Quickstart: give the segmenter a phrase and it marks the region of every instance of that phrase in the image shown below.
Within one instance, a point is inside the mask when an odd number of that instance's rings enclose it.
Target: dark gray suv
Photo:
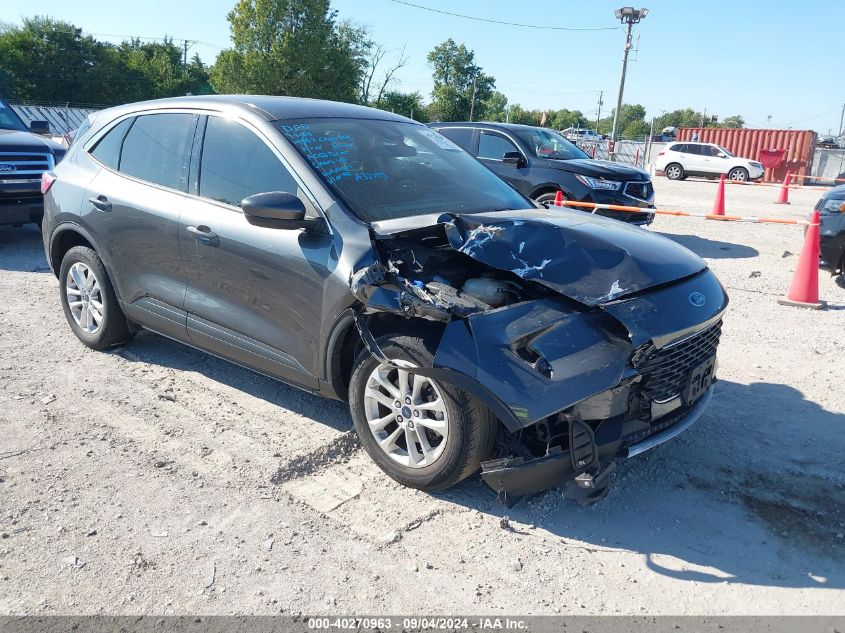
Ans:
[[[44,247],[59,281],[61,303],[72,331],[94,350],[122,344],[142,327],[326,397],[347,399],[362,446],[384,471],[403,484],[426,489],[447,487],[482,467],[484,479],[496,490],[516,496],[560,484],[585,503],[602,497],[618,459],[637,454],[681,432],[700,416],[713,390],[716,349],[728,297],[704,261],[670,240],[612,220],[568,210],[538,208],[438,132],[394,114],[352,105],[294,98],[221,96],[171,99],[123,106],[102,112],[78,136],[64,161],[41,182],[45,195]]]

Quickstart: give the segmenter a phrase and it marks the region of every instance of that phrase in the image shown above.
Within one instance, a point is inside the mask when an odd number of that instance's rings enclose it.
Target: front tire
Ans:
[[[87,346],[96,350],[102,350],[126,342],[132,335],[100,257],[89,247],[77,246],[70,249],[62,259],[59,276],[61,301],[67,321],[75,335]]]
[[[350,379],[349,400],[354,426],[364,448],[376,464],[389,476],[405,486],[425,490],[447,489],[475,472],[492,449],[496,428],[495,420],[482,403],[468,393],[448,383],[418,375],[413,372],[414,367],[432,367],[435,347],[429,338],[393,333],[376,339],[380,348],[393,363],[383,364],[364,349],[359,355]]]
[[[554,206],[554,203],[557,192],[556,191],[552,191],[543,193],[533,198],[535,202],[544,206],[550,207]],[[571,199],[563,192],[563,200],[569,200]]]
[[[749,172],[745,168],[737,167],[730,170],[728,174],[728,179],[733,181],[746,182],[749,180]]]
[[[664,171],[666,176],[669,180],[683,180],[685,177],[685,173],[683,168],[680,164],[676,163],[671,163],[667,165]]]

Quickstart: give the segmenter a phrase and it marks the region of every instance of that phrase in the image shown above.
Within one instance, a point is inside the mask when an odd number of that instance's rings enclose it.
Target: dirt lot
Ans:
[[[242,614],[305,613],[838,614],[845,614],[845,389],[841,386],[845,353],[845,283],[820,275],[820,294],[831,306],[820,313],[779,306],[775,300],[787,289],[802,241],[800,228],[659,218],[652,227],[706,257],[732,295],[720,353],[720,381],[710,409],[695,427],[677,439],[624,464],[608,499],[585,511],[552,490],[509,509],[513,530],[499,527],[504,510],[477,478],[436,496],[402,488],[380,474],[349,436],[350,419],[342,403],[327,402],[148,333],[107,354],[87,350],[71,335],[58,304],[57,281],[49,272],[34,228],[0,227],[0,614]],[[807,190],[791,192],[791,207],[776,207],[774,187],[732,186],[727,191],[728,212],[805,217],[820,193]],[[709,212],[715,183],[655,181],[660,205]]]

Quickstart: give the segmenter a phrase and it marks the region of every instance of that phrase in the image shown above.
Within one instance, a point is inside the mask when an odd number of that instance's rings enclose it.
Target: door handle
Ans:
[[[100,195],[96,197],[89,198],[89,202],[98,210],[104,212],[110,212],[112,209],[112,205],[105,195]]]
[[[216,233],[212,232],[208,226],[202,225],[197,226],[187,226],[187,231],[195,237],[198,242],[210,245],[219,245],[219,237]]]

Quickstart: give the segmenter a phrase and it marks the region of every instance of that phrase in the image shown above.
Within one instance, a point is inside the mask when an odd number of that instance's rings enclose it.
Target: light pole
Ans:
[[[632,31],[632,26],[640,22],[648,13],[648,9],[644,8],[638,9],[631,7],[623,7],[615,11],[615,16],[619,19],[621,23],[627,24],[626,38],[626,42],[623,54],[623,63],[616,108],[614,115],[613,126],[611,136],[611,141],[615,144],[618,138],[620,114],[622,104],[628,59],[628,55],[631,47]]]

